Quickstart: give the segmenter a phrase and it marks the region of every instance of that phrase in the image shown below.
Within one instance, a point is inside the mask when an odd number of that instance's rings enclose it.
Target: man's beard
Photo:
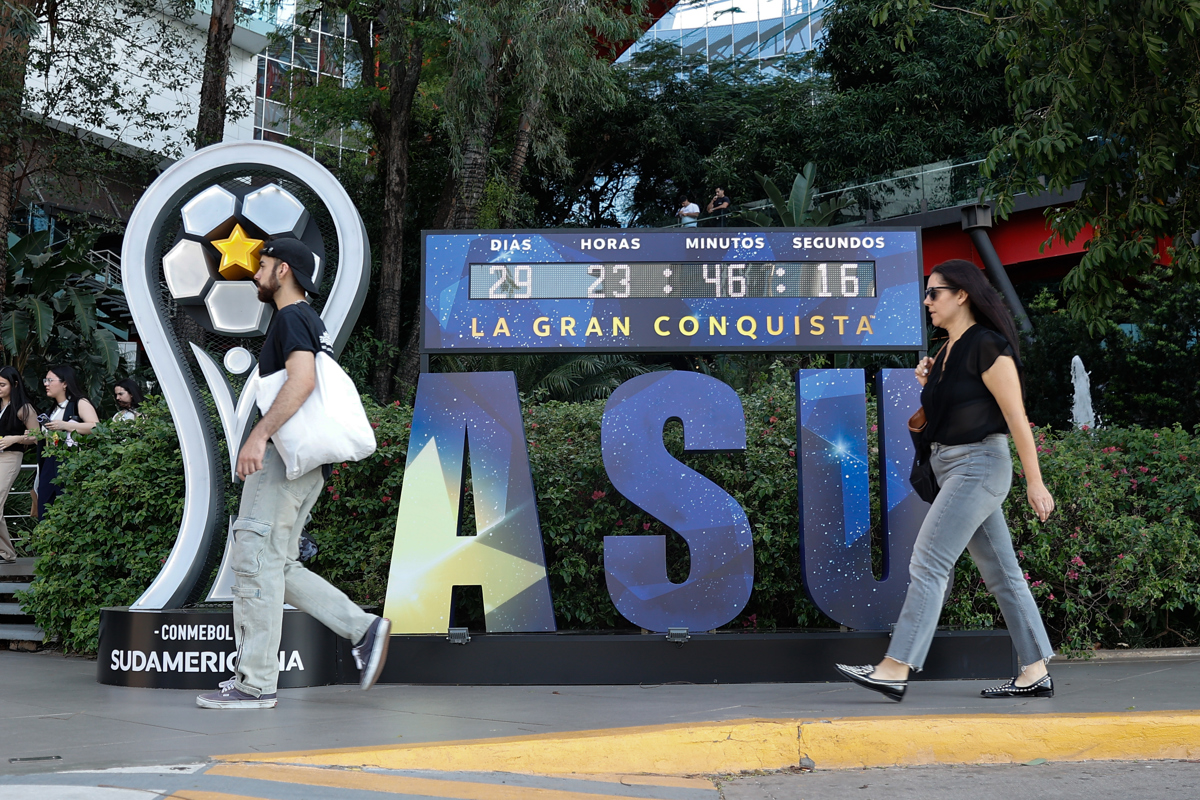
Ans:
[[[280,287],[280,283],[273,272],[269,277],[264,277],[263,281],[258,284],[258,298],[262,303],[269,304],[273,303],[274,297]]]

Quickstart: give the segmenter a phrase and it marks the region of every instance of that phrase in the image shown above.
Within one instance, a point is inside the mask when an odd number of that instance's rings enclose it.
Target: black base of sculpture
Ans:
[[[667,641],[664,635],[626,633],[472,634],[467,644],[453,644],[443,635],[393,635],[381,683],[448,685],[615,685],[669,683],[779,683],[839,681],[833,663],[874,664],[884,655],[888,640],[887,632],[806,631],[763,633],[694,633],[682,645]],[[144,688],[209,689],[232,674],[236,654],[231,610],[219,608],[136,612],[121,607],[101,611],[98,681],[104,684]],[[357,682],[358,676],[348,643],[300,611],[285,611],[281,646],[280,689]],[[942,631],[936,635],[923,671],[913,677],[926,680],[991,680],[1015,675],[1016,657],[1006,630],[977,631]]]
[[[780,683],[841,681],[832,664],[874,664],[884,656],[890,636],[887,632],[805,631],[801,632],[691,634],[684,644],[669,643],[664,635],[624,633],[602,634],[569,633],[547,634],[472,634],[468,644],[453,644],[444,636],[393,635],[381,683],[492,685],[618,685],[672,683]],[[1016,656],[1006,630],[938,631],[923,669],[913,677],[922,680],[993,680],[1016,675]]]
[[[232,611],[228,608],[149,611],[134,611],[122,607],[102,609],[99,632],[98,683],[143,688],[191,689],[215,689],[218,683],[231,677],[236,660]],[[355,669],[344,678],[339,670],[343,660],[339,637],[304,612],[285,610],[280,649],[280,689],[334,684],[357,679]]]

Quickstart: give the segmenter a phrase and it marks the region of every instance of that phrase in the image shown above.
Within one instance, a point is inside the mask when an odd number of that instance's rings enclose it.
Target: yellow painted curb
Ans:
[[[797,765],[802,757],[810,758],[818,768],[853,768],[904,765],[1025,762],[1039,757],[1054,761],[1179,759],[1200,757],[1200,711],[1112,714],[1007,714],[766,720],[750,719],[721,722],[594,730],[568,733],[435,743],[264,754],[258,753],[221,756],[223,761],[458,771],[495,771],[561,775],[606,773],[684,775],[778,769]]]

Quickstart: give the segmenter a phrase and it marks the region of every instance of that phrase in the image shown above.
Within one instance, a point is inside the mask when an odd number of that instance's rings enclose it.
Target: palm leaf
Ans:
[[[813,162],[809,162],[804,167],[795,177],[791,191],[790,204],[794,222],[798,225],[808,224],[809,211],[812,205],[813,193],[815,185],[816,167]]]
[[[14,273],[21,269],[25,260],[32,254],[43,249],[49,240],[49,231],[36,231],[27,234],[19,239],[8,251],[8,266]]]
[[[795,227],[795,222],[793,217],[782,194],[770,179],[756,172],[755,175],[759,181],[780,216],[781,222],[784,227]]]
[[[24,341],[27,337],[29,330],[26,312],[22,309],[15,309],[4,315],[0,332],[0,339],[6,350],[14,356],[18,354]]]
[[[102,328],[98,328],[94,331],[93,338],[95,345],[95,354],[100,357],[100,362],[108,374],[115,373],[120,357],[120,350],[116,339],[111,331]]]
[[[74,287],[67,287],[66,294],[69,304],[73,309],[81,332],[85,337],[94,333],[95,325],[94,320],[95,298],[89,293],[81,291]]]
[[[20,300],[20,306],[28,311],[32,329],[36,336],[39,346],[45,346],[49,340],[54,321],[54,314],[52,308],[39,298],[34,296],[26,296]]]

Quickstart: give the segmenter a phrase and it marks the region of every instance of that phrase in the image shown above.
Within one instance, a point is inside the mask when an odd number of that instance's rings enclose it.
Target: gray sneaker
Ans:
[[[257,697],[245,693],[235,688],[235,679],[232,678],[219,684],[220,691],[199,695],[196,699],[197,705],[202,708],[220,709],[235,708],[247,709],[274,708],[277,704],[277,693],[263,694]]]
[[[378,616],[371,625],[361,641],[352,648],[352,653],[361,675],[360,688],[365,691],[369,689],[376,683],[387,657],[391,625],[388,619]]]

